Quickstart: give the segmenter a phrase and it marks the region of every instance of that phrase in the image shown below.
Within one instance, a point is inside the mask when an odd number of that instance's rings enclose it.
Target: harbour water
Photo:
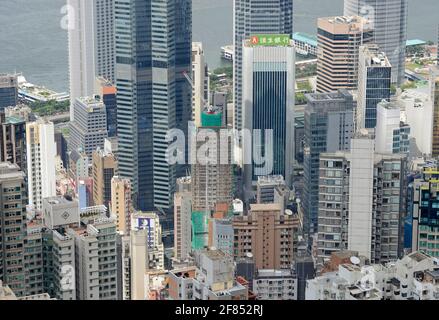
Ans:
[[[60,22],[63,17],[61,9],[67,0],[1,0],[0,11],[0,72],[22,72],[30,82],[43,85],[58,91],[68,91],[68,77],[67,32],[61,28]],[[233,0],[193,0],[193,41],[202,41],[210,68],[215,68],[226,63],[220,59],[220,47],[232,43],[233,17]],[[409,0],[409,15],[408,37],[437,41],[437,33],[439,5],[439,0]],[[343,13],[343,0],[294,0],[294,30],[316,34],[316,17],[339,15]]]

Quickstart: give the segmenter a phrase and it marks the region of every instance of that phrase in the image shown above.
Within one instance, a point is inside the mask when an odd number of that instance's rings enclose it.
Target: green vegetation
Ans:
[[[307,103],[307,101],[305,97],[305,94],[303,93],[296,93],[295,96],[295,105],[303,105]]]
[[[210,92],[219,91],[227,92],[227,102],[232,102],[233,98],[232,91],[233,85],[233,67],[231,64],[230,66],[222,67],[215,69],[210,75]]]
[[[408,89],[414,89],[418,86],[417,85],[415,81],[409,81],[405,82],[405,83],[401,85],[401,90],[404,91]]]
[[[297,90],[299,91],[309,93],[307,92],[312,92],[312,87],[307,79],[303,81],[297,81]]]
[[[397,89],[396,85],[394,84],[392,84],[390,90],[392,95],[394,95],[396,93]]]
[[[302,78],[316,76],[317,74],[317,64],[315,63],[311,64],[307,64],[296,68],[296,78]]]
[[[47,102],[34,102],[30,104],[30,106],[33,112],[40,116],[47,116],[65,112],[69,111],[70,102],[68,101],[58,102],[54,100],[51,100]]]
[[[225,78],[226,82],[231,84],[233,80],[233,68],[232,66],[228,66],[226,67],[221,67],[216,69],[211,73],[210,78],[210,90],[213,91],[217,88],[223,85],[224,85],[224,81],[220,81],[220,80]],[[219,75],[223,75],[221,74],[225,74],[225,77],[219,77]]]

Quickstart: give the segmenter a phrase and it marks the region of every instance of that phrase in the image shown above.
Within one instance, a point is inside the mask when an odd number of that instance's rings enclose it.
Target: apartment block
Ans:
[[[319,200],[318,202],[319,211],[317,246],[317,256],[321,262],[330,257],[332,252],[346,250],[353,250],[377,263],[395,260],[401,256],[403,251],[403,219],[405,218],[407,161],[405,155],[393,154],[379,154],[374,151],[374,141],[362,133],[358,133],[352,140],[350,152],[324,153],[320,155]]]
[[[233,217],[234,239],[234,255],[235,259],[245,257],[249,252],[253,255],[255,263],[256,269],[290,269],[293,262],[294,240],[294,233],[299,224],[299,218],[286,211],[281,213],[281,204],[251,204],[249,213]]]

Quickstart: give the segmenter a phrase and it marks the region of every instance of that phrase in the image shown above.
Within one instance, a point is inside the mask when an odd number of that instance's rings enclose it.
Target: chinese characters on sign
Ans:
[[[269,34],[265,35],[255,35],[251,36],[250,40],[250,44],[253,46],[288,46],[290,43],[290,35],[286,34]]]

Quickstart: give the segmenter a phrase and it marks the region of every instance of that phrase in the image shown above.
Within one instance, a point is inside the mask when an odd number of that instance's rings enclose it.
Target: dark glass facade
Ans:
[[[119,157],[119,175],[130,179],[132,183],[134,206],[141,210],[169,209],[172,205],[172,198],[177,172],[176,167],[167,164],[165,155],[168,144],[165,138],[167,130],[175,128],[185,129],[191,116],[191,86],[184,74],[190,74],[191,66],[191,13],[192,9],[190,0],[166,0],[162,1],[142,0],[120,0],[115,3],[116,66],[117,104],[117,126]]]
[[[267,175],[281,175],[285,177],[286,125],[286,106],[287,75],[287,71],[258,71],[253,74],[253,116],[252,121],[253,125],[253,129],[261,129],[261,141],[254,141],[254,147],[261,145],[262,155],[265,155],[265,141],[266,129],[273,129],[273,171],[264,173]],[[263,168],[266,164],[259,165],[253,162],[252,171],[252,179],[257,180],[255,173],[255,168]]]
[[[365,128],[375,128],[377,119],[377,105],[383,100],[390,101],[391,77],[391,68],[385,67],[376,67],[372,68],[368,68],[367,76],[366,93],[365,118]]]

